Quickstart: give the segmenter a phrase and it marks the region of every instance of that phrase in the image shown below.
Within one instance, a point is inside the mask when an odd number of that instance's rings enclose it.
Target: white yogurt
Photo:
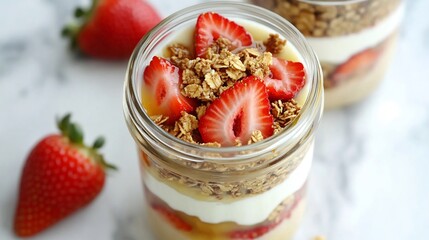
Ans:
[[[384,40],[392,33],[393,33],[400,23],[404,13],[405,4],[401,4],[394,12],[371,28],[368,28],[360,32],[344,36],[332,37],[319,37],[321,38],[308,37],[307,39],[309,43],[318,55],[320,61],[324,61],[332,63],[341,63],[346,61],[355,54],[364,50],[375,46]]]
[[[185,213],[189,215],[198,217],[201,221],[214,224],[227,221],[231,221],[241,225],[253,225],[264,221],[279,204],[302,187],[305,183],[311,167],[313,156],[313,146],[312,144],[300,164],[289,176],[289,177],[280,184],[261,194],[230,202],[214,201],[205,201],[195,199],[183,194],[166,184],[161,182],[149,174],[144,174],[144,182],[146,186],[152,193],[160,198],[168,204],[171,208]]]

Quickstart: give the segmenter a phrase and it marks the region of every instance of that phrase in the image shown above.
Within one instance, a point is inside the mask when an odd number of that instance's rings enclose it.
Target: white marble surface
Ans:
[[[80,121],[87,133],[87,139],[93,139],[102,132],[108,140],[104,150],[107,159],[119,166],[121,171],[110,175],[104,190],[97,200],[87,208],[33,239],[42,240],[96,239],[111,240],[151,240],[143,219],[143,198],[136,154],[132,140],[126,128],[122,113],[122,86],[126,62],[115,63],[76,58],[67,49],[67,42],[59,37],[60,27],[71,18],[71,11],[74,6],[85,1],[53,0],[0,0],[0,240],[16,239],[11,230],[20,171],[27,153],[36,141],[47,133],[55,131],[54,117],[69,111]],[[326,113],[318,133],[314,164],[310,181],[310,203],[305,221],[296,239],[307,240],[314,235],[323,234],[330,240],[374,240],[385,239],[400,240],[404,239],[423,240],[429,239],[429,127],[429,21],[427,17],[428,1],[422,0],[409,1],[396,56],[385,80],[376,92],[365,102],[349,108]],[[202,1],[151,0],[165,17],[179,8]]]

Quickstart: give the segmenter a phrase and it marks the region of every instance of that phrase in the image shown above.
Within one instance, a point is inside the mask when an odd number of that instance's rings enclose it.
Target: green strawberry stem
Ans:
[[[74,15],[77,19],[78,18],[85,16],[88,12],[89,11],[86,11],[82,8],[81,7],[77,7],[75,10]]]
[[[91,147],[86,146],[84,143],[84,137],[82,129],[79,124],[71,122],[71,114],[69,113],[64,116],[64,117],[57,121],[57,125],[60,130],[62,135],[68,139],[71,143],[76,145],[79,148],[83,148],[89,152],[92,159],[102,166],[102,167],[110,169],[117,170],[117,167],[105,161],[104,157],[97,151],[105,144],[105,138],[100,136],[96,139]]]
[[[111,164],[106,161],[105,160],[103,156],[101,156],[100,161],[101,165],[106,168],[114,170],[117,170],[118,169],[115,165]]]
[[[70,122],[71,114],[69,113],[65,115],[62,119],[58,120],[57,119],[57,124],[58,128],[62,131],[60,132],[66,132],[67,129]]]
[[[73,49],[77,47],[77,37],[79,33],[80,29],[81,28],[77,25],[73,24],[69,24],[69,25],[64,26],[61,32],[62,37],[66,37],[70,38],[71,43],[70,44],[71,48]]]
[[[98,5],[99,1],[100,0],[92,0],[91,6],[90,7],[85,9],[86,8],[77,7],[74,12],[75,19],[79,19],[77,23],[71,23],[64,26],[61,32],[62,37],[67,37],[71,39],[71,46],[73,49],[77,47],[77,38],[82,27],[83,26],[90,20],[94,12]]]
[[[105,142],[105,138],[101,136],[97,138],[94,143],[92,147],[94,149],[99,149],[103,146]]]
[[[67,133],[68,133],[68,137],[71,141],[72,143],[79,144],[83,144],[83,132],[81,128],[78,124],[74,123],[70,123],[69,126]]]

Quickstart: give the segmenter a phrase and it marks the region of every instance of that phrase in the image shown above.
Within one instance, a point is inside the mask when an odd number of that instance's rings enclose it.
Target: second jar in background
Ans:
[[[318,55],[324,72],[325,108],[333,108],[348,105],[359,101],[371,93],[383,78],[394,51],[399,26],[403,15],[404,3],[400,0],[330,0],[326,1],[308,0],[256,0],[252,2],[263,6],[277,13],[290,21],[306,36],[308,41]]]

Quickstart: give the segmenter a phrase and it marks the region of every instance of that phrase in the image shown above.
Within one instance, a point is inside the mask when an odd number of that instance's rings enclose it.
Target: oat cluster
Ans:
[[[274,129],[274,134],[278,133],[281,131],[288,125],[297,117],[299,113],[301,108],[298,105],[295,100],[291,99],[292,100],[286,101],[278,100],[271,103],[272,108],[271,109],[271,113],[273,116],[275,120],[273,125]]]
[[[194,59],[190,59],[190,51],[182,45],[174,45],[170,46],[171,61],[176,65],[183,70],[181,92],[186,97],[199,99],[204,102],[210,102],[219,97],[221,93],[235,84],[239,80],[248,75],[253,75],[262,78],[266,76],[270,73],[269,66],[272,62],[272,54],[269,52],[262,52],[256,48],[246,48],[236,53],[231,52],[231,42],[224,38],[218,38],[215,43],[210,46],[206,54],[206,58],[202,58],[198,57]]]
[[[267,51],[272,53],[275,54],[276,54],[280,53],[283,49],[286,43],[286,40],[279,38],[277,34],[270,34],[268,39],[265,41],[263,43],[266,48]]]

